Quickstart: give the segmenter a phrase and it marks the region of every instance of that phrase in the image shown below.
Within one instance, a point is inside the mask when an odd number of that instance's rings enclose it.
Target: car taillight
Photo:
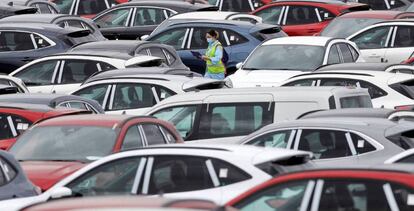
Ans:
[[[395,110],[402,111],[410,111],[414,109],[414,105],[404,105],[400,106],[396,106],[395,109]]]

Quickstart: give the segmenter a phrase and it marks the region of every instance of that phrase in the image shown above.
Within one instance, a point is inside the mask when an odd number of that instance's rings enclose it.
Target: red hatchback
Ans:
[[[414,210],[414,176],[411,172],[407,172],[397,169],[367,169],[356,168],[350,169],[312,170],[288,174],[279,176],[266,182],[230,201],[227,205],[232,206],[242,211],[253,210],[276,210],[280,211],[303,210],[337,211],[341,210],[364,211]]]
[[[180,135],[170,123],[152,117],[120,115],[87,115],[67,116],[54,118],[43,121],[35,125],[28,131],[19,137],[15,144],[9,150],[20,162],[29,179],[36,185],[45,191],[57,182],[89,163],[100,158],[116,152],[159,144],[184,143]]]
[[[0,150],[6,150],[15,142],[17,137],[32,125],[33,123],[43,119],[58,116],[74,114],[87,113],[91,113],[86,111],[71,109],[54,109],[47,106],[39,105],[28,104],[18,103],[0,103],[0,126],[2,129],[0,135]]]
[[[264,6],[251,13],[253,14],[262,17],[264,23],[281,25],[284,32],[285,32],[290,36],[304,36],[313,35],[321,31],[332,19],[341,14],[352,11],[368,10],[369,6],[365,4],[355,3],[344,3],[340,1],[309,0],[307,1],[285,1],[281,0]]]

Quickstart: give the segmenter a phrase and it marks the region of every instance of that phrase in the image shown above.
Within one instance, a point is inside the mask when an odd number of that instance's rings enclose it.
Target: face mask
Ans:
[[[209,44],[213,42],[213,39],[211,38],[207,38],[207,41]]]

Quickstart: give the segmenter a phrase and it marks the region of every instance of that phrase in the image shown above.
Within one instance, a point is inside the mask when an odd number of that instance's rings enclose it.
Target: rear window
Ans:
[[[399,93],[411,99],[414,99],[414,80],[410,80],[412,81],[407,81],[402,83],[398,83],[390,85],[390,87]]]
[[[344,97],[340,98],[340,107],[343,108],[370,108],[374,107],[372,105],[371,99],[369,96],[363,95],[365,96],[358,96]]]

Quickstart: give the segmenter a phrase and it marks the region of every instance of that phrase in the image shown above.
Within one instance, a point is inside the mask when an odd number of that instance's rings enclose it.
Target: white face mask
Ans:
[[[211,38],[207,38],[207,41],[209,44],[213,42],[213,39]]]

